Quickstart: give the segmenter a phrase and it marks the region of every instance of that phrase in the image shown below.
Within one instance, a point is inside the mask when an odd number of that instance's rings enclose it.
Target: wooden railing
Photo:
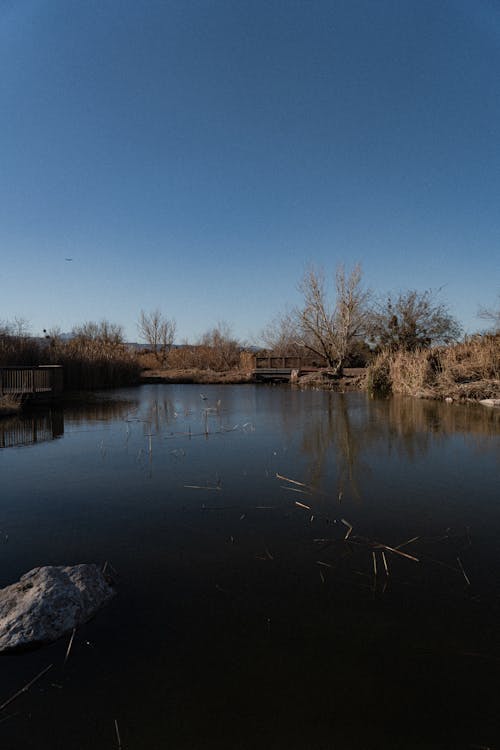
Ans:
[[[16,395],[21,396],[33,394],[56,394],[61,392],[63,388],[63,369],[61,365],[39,365],[41,366],[0,367],[0,395]]]
[[[255,362],[254,369],[295,369],[300,370],[312,368],[326,367],[326,360],[321,357],[278,356],[259,356],[254,357]]]

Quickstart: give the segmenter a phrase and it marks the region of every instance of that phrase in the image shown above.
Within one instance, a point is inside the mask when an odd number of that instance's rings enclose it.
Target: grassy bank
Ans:
[[[478,336],[452,346],[421,349],[412,352],[404,351],[385,351],[379,354],[367,369],[366,386],[371,393],[409,395],[423,398],[450,399],[462,401],[500,397],[500,336]]]
[[[209,369],[188,368],[186,369],[152,369],[144,370],[141,374],[141,382],[146,383],[206,384],[239,384],[253,382],[250,371],[237,370],[217,371]]]

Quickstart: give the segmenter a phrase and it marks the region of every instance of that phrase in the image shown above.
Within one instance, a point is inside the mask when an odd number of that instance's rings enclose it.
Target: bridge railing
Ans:
[[[320,357],[279,356],[259,356],[254,356],[254,369],[301,369],[325,367],[327,361]]]
[[[38,365],[40,366],[0,367],[0,395],[25,395],[41,393],[60,393],[63,388],[63,369],[61,365]]]

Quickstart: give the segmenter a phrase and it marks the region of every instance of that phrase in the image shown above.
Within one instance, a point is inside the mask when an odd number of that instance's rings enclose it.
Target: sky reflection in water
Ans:
[[[494,746],[500,736],[495,700],[500,648],[497,632],[499,581],[498,507],[499,415],[493,410],[410,400],[370,401],[364,394],[337,394],[251,386],[156,386],[113,393],[113,401],[49,412],[40,411],[0,424],[0,463],[2,483],[0,514],[1,585],[9,584],[35,565],[110,561],[118,573],[118,597],[77,633],[69,663],[62,669],[66,639],[33,653],[2,657],[0,696],[8,697],[51,661],[52,674],[15,703],[0,726],[1,746],[105,748],[115,745],[114,718],[118,720],[123,747],[221,748],[440,747]]]

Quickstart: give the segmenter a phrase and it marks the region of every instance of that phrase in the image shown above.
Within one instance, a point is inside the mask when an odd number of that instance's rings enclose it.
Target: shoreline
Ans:
[[[256,384],[252,371],[233,370],[220,372],[209,370],[193,369],[186,370],[170,370],[158,369],[141,371],[139,384],[152,384],[159,383],[168,384],[233,385]],[[500,398],[500,381],[479,379],[463,383],[455,383],[448,388],[427,386],[412,393],[393,393],[379,394],[387,396],[407,395],[413,398],[442,401],[449,403],[471,403],[478,404],[486,400],[495,401]],[[287,385],[301,390],[312,389],[339,392],[365,391],[369,393],[368,368],[347,368],[341,378],[333,377],[326,369],[304,375],[295,382]]]

